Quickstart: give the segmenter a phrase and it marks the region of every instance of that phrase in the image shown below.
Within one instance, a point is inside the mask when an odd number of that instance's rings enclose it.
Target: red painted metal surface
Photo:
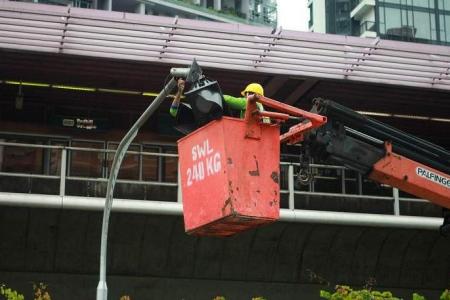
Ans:
[[[294,144],[303,141],[304,137],[303,134],[312,128],[312,123],[309,121],[305,121],[305,122],[292,126],[287,133],[281,135],[280,137],[280,141],[281,143],[286,142],[289,144]]]
[[[270,98],[259,95],[255,95],[253,96],[249,96],[248,101],[255,100],[261,103],[266,107],[269,107],[277,110],[289,115],[297,117],[304,118],[305,120],[299,124],[291,127],[288,132],[280,136],[280,142],[286,142],[290,144],[294,144],[303,141],[303,134],[312,129],[317,128],[323,125],[327,122],[327,117],[314,113],[306,111],[278,101]],[[283,115],[279,113],[275,113],[278,115]]]
[[[270,98],[259,95],[249,96],[249,100],[252,97],[257,99],[255,100],[261,103],[266,107],[269,107],[281,112],[286,113],[290,115],[298,117],[302,117],[309,120],[312,124],[312,128],[317,128],[323,125],[327,122],[327,117],[314,113],[303,110]]]
[[[281,122],[286,121],[289,119],[289,115],[288,114],[265,111],[258,112],[258,115],[262,117],[267,117],[271,119],[272,121],[276,121]]]
[[[436,204],[450,209],[450,176],[439,171],[392,152],[392,146],[386,142],[386,155],[374,165],[373,170],[368,177],[377,182],[391,185],[411,194],[428,200]]]
[[[279,179],[279,158],[280,154],[279,131],[279,125],[254,123],[249,126],[248,122],[242,119],[223,117],[222,119],[211,122],[178,141],[178,145],[183,202],[183,209],[185,228],[188,234],[218,236],[228,236],[250,228],[273,222],[279,218],[279,202],[280,198]]]

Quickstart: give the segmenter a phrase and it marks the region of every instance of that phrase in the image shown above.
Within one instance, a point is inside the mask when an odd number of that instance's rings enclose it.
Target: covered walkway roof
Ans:
[[[311,98],[324,97],[332,99],[356,110],[383,113],[387,118],[386,122],[444,146],[450,145],[449,137],[439,133],[442,126],[450,123],[439,119],[448,118],[450,109],[450,47],[293,31],[265,28],[239,24],[230,24],[124,13],[16,2],[0,1],[0,80],[34,81],[141,91],[159,91],[171,66],[189,65],[193,58],[197,59],[209,76],[219,81],[223,91],[230,94],[238,93],[247,82],[258,81],[265,86],[267,96],[295,105],[309,108]],[[401,114],[423,117],[414,119],[395,116]]]
[[[144,62],[156,62],[170,65],[179,64],[189,64],[194,57],[204,66],[236,71],[243,71],[291,76],[300,76],[368,82],[450,90],[450,51],[448,47],[343,36],[271,29],[244,25],[150,16],[134,14],[55,6],[39,5],[5,1],[0,4],[2,30],[0,42],[3,49],[25,50],[43,53],[52,53],[123,59]]]
[[[450,90],[450,52],[448,47],[343,36],[271,29],[244,25],[150,16],[134,14],[55,6],[37,5],[7,1],[0,4],[1,14],[1,48],[8,49],[123,59],[144,62],[155,62],[169,64],[189,64],[194,57],[204,66],[235,71],[242,71],[293,76],[301,76],[369,82]]]

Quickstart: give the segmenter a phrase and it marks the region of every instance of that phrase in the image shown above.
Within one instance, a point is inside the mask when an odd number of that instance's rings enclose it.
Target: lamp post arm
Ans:
[[[112,207],[114,188],[122,161],[131,143],[137,135],[138,131],[148,119],[156,110],[168,95],[176,86],[176,82],[174,78],[172,78],[139,118],[129,130],[121,141],[115,153],[108,181],[106,193],[105,205],[103,215],[100,256],[100,265],[99,282],[97,288],[97,293],[96,300],[107,300],[106,270],[107,254],[107,243],[109,220],[110,212]]]

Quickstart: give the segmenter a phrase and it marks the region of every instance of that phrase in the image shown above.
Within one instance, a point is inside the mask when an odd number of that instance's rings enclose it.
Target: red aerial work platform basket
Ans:
[[[279,126],[275,124],[250,124],[243,119],[224,117],[219,120],[215,120],[200,128],[178,141],[178,146],[182,192],[184,220],[186,232],[190,234],[216,236],[228,236],[247,229],[276,221],[279,217],[279,202],[280,198],[279,177],[280,133]]]
[[[294,143],[303,140],[303,134],[311,129],[319,127],[326,123],[326,117],[314,113],[308,112],[260,95],[247,96],[245,119],[240,119],[225,117],[211,122],[179,140],[178,145],[182,191],[184,220],[186,232],[197,235],[226,236],[275,221],[279,218],[279,202],[280,198],[279,175],[280,141]],[[290,114],[302,122],[290,128],[288,132],[280,136],[279,123],[290,118]],[[257,110],[256,100],[266,106],[282,112],[282,113]],[[269,118],[274,124],[263,122],[264,118]]]

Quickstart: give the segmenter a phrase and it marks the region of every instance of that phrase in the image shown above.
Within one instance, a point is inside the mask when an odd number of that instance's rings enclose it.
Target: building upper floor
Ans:
[[[277,23],[277,6],[275,0],[22,0],[17,0],[23,2],[29,2],[93,9],[123,12],[130,12],[148,15],[176,17],[191,19],[215,21],[229,23],[238,23],[274,27]]]
[[[312,20],[309,28],[316,32],[332,33],[372,38],[379,37],[385,39],[434,44],[450,45],[450,2],[441,0],[332,0],[328,1],[320,0],[309,1],[309,6]]]

